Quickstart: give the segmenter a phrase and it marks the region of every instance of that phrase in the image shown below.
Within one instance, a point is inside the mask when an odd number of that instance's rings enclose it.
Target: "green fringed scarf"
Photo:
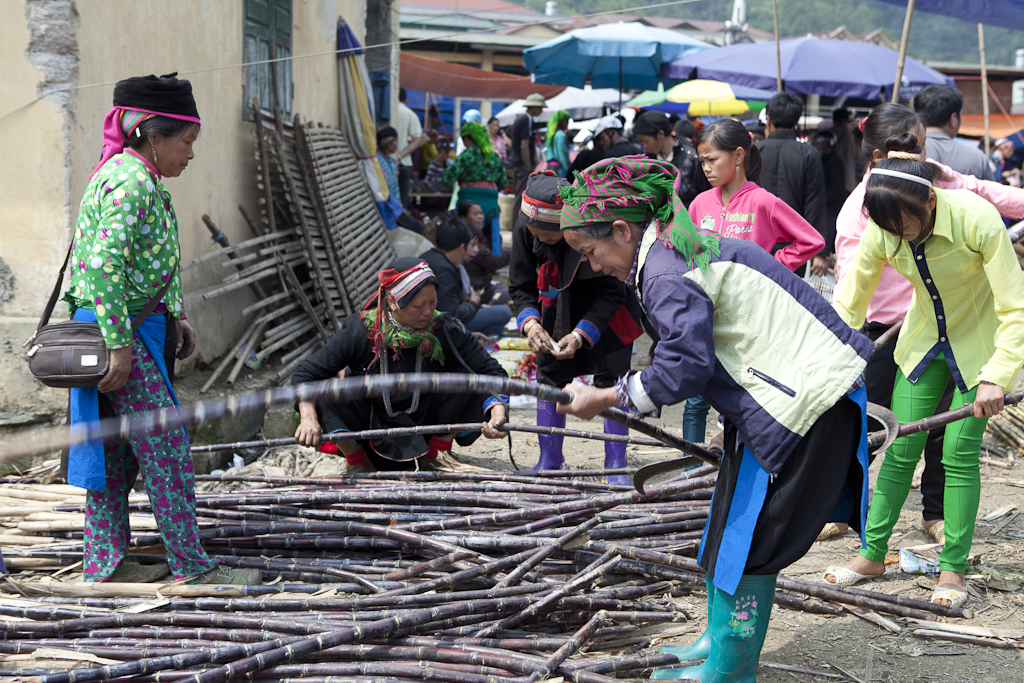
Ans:
[[[679,172],[671,163],[642,156],[630,156],[604,160],[582,172],[575,172],[575,182],[570,186],[563,186],[560,191],[564,204],[559,218],[562,230],[597,223],[605,223],[620,219],[637,224],[652,221],[661,242],[686,256],[691,267],[706,271],[712,256],[720,254],[720,236],[714,233],[697,230],[677,193],[680,180]]]
[[[388,312],[378,317],[377,310],[371,309],[360,312],[370,340],[381,337],[386,347],[393,350],[392,358],[398,359],[402,349],[417,348],[422,350],[423,356],[442,364],[445,362],[442,346],[434,332],[439,324],[438,320],[443,313],[434,310],[433,317],[433,322],[427,330],[413,330],[394,321]]]

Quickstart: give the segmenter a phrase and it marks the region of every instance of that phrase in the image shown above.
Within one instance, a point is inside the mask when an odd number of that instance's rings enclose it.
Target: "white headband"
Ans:
[[[876,167],[870,170],[870,175],[880,175],[894,177],[922,184],[932,188],[932,182],[925,178],[911,174],[889,169],[881,169]]]

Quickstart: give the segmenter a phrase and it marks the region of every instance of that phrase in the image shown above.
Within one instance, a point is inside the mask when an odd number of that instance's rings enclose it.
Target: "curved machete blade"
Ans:
[[[631,480],[636,490],[642,494],[645,493],[644,486],[647,482],[654,479],[662,481],[695,465],[701,465],[704,461],[692,456],[688,456],[662,462],[654,463],[642,467],[632,475]]]
[[[883,425],[882,431],[868,433],[868,446],[872,454],[883,452],[894,442],[899,435],[900,424],[894,413],[888,409],[868,401],[866,414]]]

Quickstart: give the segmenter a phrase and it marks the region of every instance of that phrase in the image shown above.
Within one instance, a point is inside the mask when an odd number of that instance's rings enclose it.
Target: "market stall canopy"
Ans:
[[[975,23],[979,23],[1019,30],[1024,30],[1024,3],[1020,0],[915,0],[915,11],[922,11],[939,14]],[[907,0],[881,0],[887,3],[907,7]]]
[[[897,68],[898,52],[873,44],[842,40],[803,37],[783,40],[780,44],[782,79],[785,91],[803,94],[878,100],[891,94]],[[775,43],[736,44],[685,56],[663,66],[662,75],[669,78],[681,79],[702,78],[769,90],[775,90],[777,77]],[[953,79],[911,58],[906,58],[901,88],[901,96],[911,96],[918,90],[928,85],[940,83],[953,85]]]
[[[588,81],[595,88],[654,89],[661,80],[660,69],[663,64],[695,52],[711,50],[713,46],[671,30],[657,28],[636,22],[606,24],[570,31],[564,35],[523,51],[524,65],[537,83],[561,84],[582,88]]]
[[[997,114],[993,114],[990,119],[990,135],[993,139],[1004,137],[1012,137],[1017,148],[1024,148],[1024,142],[1016,135],[1024,126],[1024,115],[1012,115],[1008,116]],[[958,134],[962,136],[968,136],[980,138],[984,135],[984,114],[965,114],[961,116],[962,122]]]
[[[599,89],[567,87],[558,95],[547,100],[545,109],[536,119],[537,123],[546,122],[552,112],[560,110],[568,111],[572,119],[576,121],[599,118],[605,114],[605,107],[616,109],[621,96],[619,90],[603,88]],[[497,116],[501,126],[511,125],[517,115],[525,112],[524,100],[518,100],[505,107]]]
[[[551,98],[563,91],[564,87],[533,83],[528,77],[483,70],[473,67],[406,53],[401,53],[401,76],[400,81],[403,88],[454,97],[467,97],[475,100],[524,98],[533,93],[538,93],[547,98]]]

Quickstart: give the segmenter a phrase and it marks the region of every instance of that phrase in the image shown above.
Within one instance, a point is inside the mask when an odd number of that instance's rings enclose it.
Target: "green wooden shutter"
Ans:
[[[272,38],[276,49],[275,58],[290,57],[292,53],[291,37],[292,31],[292,0],[244,0],[243,62],[251,62],[270,59]],[[280,107],[284,116],[291,117],[293,96],[292,61],[277,62],[278,78],[278,92],[274,94],[271,64],[262,64],[244,67],[244,97],[243,108],[246,119],[252,119],[249,103],[254,96],[259,98],[261,108],[272,111],[275,106]]]

